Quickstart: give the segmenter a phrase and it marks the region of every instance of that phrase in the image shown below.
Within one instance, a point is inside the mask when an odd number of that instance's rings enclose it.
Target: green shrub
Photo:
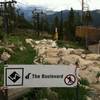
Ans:
[[[12,44],[12,43],[18,46],[20,46],[24,44],[24,37],[20,36],[7,36],[9,37],[5,40],[10,44]]]
[[[16,48],[15,52],[8,61],[9,64],[32,64],[34,59],[36,55],[36,50],[34,50],[31,46],[27,46],[25,50],[21,51],[20,52],[19,48]]]
[[[96,78],[99,78],[100,76],[100,72],[98,72],[96,76]]]
[[[5,33],[0,31],[0,40],[3,40],[5,36]]]
[[[85,47],[78,42],[76,41],[63,41],[59,40],[55,43],[57,43],[58,47],[63,48],[61,47],[70,48],[74,48],[75,49],[79,48],[83,48]]]
[[[80,83],[82,85],[90,86],[89,85],[89,81],[85,78],[81,78]]]
[[[53,90],[57,92],[59,97],[59,100],[76,100],[77,96],[77,87],[72,87],[74,88],[53,88]],[[86,95],[88,95],[88,90],[81,86],[79,86],[78,89],[78,99],[81,100],[86,100]]]
[[[2,54],[5,49],[4,48],[0,48],[0,54]]]
[[[30,91],[30,92],[26,94],[21,98],[16,100],[24,100],[25,97],[26,99],[27,100],[34,100],[32,99],[37,100],[44,100],[44,98],[47,98],[47,100],[77,100],[76,97],[77,99],[77,91],[76,93],[77,89],[76,87],[70,88],[66,88],[68,87],[64,88],[51,88],[51,93],[49,93],[49,95],[47,90],[49,89],[43,88],[36,88],[35,90],[35,88]],[[79,86],[78,91],[79,91],[78,94],[78,99],[81,100],[86,100],[86,96],[88,95],[88,91],[90,91],[84,88],[86,87]],[[56,95],[57,97],[58,98],[54,99],[55,97]]]
[[[3,76],[4,68],[4,64],[2,63],[0,63],[0,86],[3,85]]]

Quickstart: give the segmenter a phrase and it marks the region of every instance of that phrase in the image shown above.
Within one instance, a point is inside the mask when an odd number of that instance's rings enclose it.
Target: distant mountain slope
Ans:
[[[30,21],[32,21],[32,11],[36,8],[38,10],[44,11],[47,15],[48,17],[49,22],[53,22],[52,21],[56,15],[57,16],[60,18],[61,14],[61,12],[56,12],[49,10],[46,9],[41,7],[36,7],[28,6],[30,7],[26,7],[20,10],[23,12],[24,12],[25,18]],[[93,10],[95,11],[91,11],[92,16],[93,20],[92,24],[94,25],[92,26],[100,26],[100,10]],[[63,18],[64,20],[68,18],[69,10],[64,10],[63,13]],[[81,13],[81,11],[79,10],[77,10],[75,11]]]
[[[95,26],[99,26],[100,28],[100,10],[95,10],[91,12],[93,19],[93,25]]]
[[[100,10],[93,10],[95,11],[91,11],[92,18],[93,20],[92,21],[92,25],[98,27],[100,27]],[[60,19],[61,13],[62,12],[56,12],[56,13],[48,16],[49,21],[51,22],[54,18],[56,16],[58,16]],[[67,10],[63,11],[63,19],[65,20],[66,19],[67,20],[69,12],[70,11]],[[82,12],[78,10],[75,12],[77,12],[81,13]]]
[[[61,16],[61,12],[55,12],[54,14],[48,15],[48,19],[50,23],[51,22],[54,20],[55,16],[58,16],[59,20]],[[68,10],[64,10],[62,14],[64,20],[68,18],[69,11]]]
[[[55,12],[51,10],[47,10],[44,8],[40,7],[28,6],[29,7],[25,7],[21,8],[21,12],[24,12],[25,18],[30,21],[32,20],[32,11],[36,9],[37,11],[41,11],[45,12],[48,16],[54,14]]]

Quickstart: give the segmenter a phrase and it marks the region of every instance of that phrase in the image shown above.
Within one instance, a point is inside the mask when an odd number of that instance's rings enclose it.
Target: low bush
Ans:
[[[90,86],[89,85],[89,81],[85,78],[81,78],[80,83],[82,85]]]
[[[25,50],[21,51],[20,52],[19,48],[15,48],[17,49],[13,52],[15,52],[8,61],[7,63],[10,64],[32,64],[34,59],[37,54],[36,55],[36,50],[35,50],[30,46],[28,44],[25,48]]]

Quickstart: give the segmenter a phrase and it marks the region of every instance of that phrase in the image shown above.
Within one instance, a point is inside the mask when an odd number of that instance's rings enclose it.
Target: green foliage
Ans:
[[[4,48],[0,48],[0,54],[2,54],[5,49]]]
[[[0,63],[0,86],[3,85],[3,76],[4,68],[4,64],[2,63]]]
[[[27,100],[33,100],[33,98],[36,100],[44,100],[44,98],[47,98],[47,100],[76,100],[76,94],[77,88],[73,87],[75,88],[53,88],[49,89],[51,90],[51,94],[50,91],[49,92],[47,88],[39,88],[35,89],[35,88],[30,91],[30,92],[26,94],[21,98],[17,99],[18,100],[24,100],[25,97],[26,99]],[[78,96],[79,100],[86,100],[86,96],[88,95],[88,90],[81,86],[79,86],[78,89],[79,93],[78,91]],[[58,97],[55,99],[53,98],[55,98],[54,94],[55,95]]]
[[[61,47],[66,47],[67,48],[66,42],[64,41],[57,41],[57,43],[58,47],[63,48]]]
[[[99,82],[100,73],[99,71],[96,75],[97,81],[98,84]]]
[[[36,51],[31,47],[28,45],[24,47],[26,48],[26,49],[22,51],[20,51],[18,47],[16,48],[15,52],[11,57],[8,62],[10,64],[32,64],[34,59],[36,55]]]
[[[75,17],[75,24],[78,26],[82,25],[81,18],[81,16],[79,12],[76,12]]]
[[[16,46],[20,46],[24,44],[25,43],[24,38],[24,36],[20,36],[22,35],[18,36],[7,36],[9,37],[5,40],[10,44],[12,44],[12,43],[16,45]]]
[[[49,25],[47,17],[42,17],[40,23],[40,31],[43,32],[41,31],[45,32],[49,32]]]
[[[36,9],[32,11],[32,20],[33,28],[35,32],[35,33],[39,33],[35,35],[39,36],[38,37],[40,36],[40,32],[49,32],[49,26],[48,19],[46,13],[42,12],[44,11],[38,12]]]
[[[54,29],[55,27],[59,28],[60,22],[58,16],[55,16],[54,21]]]
[[[52,90],[56,91],[58,94],[58,96],[59,100],[76,100],[76,93],[77,89],[76,91],[77,88],[56,88]],[[78,92],[79,94],[78,93],[79,97],[78,96],[79,100],[86,100],[86,95],[88,95],[88,91],[87,93],[88,89],[87,91],[84,87],[80,87],[80,85],[78,89],[80,91]]]
[[[45,88],[33,88],[35,89],[31,89],[31,91],[27,93],[20,98],[16,99],[19,100],[34,100],[32,99],[37,100],[43,100],[43,98],[47,98],[47,89]]]
[[[0,16],[0,28],[2,26],[3,22],[3,17]]]
[[[58,46],[58,47],[62,48],[60,47],[71,48],[75,48],[73,49],[80,48],[84,48],[84,46],[78,42],[77,41],[71,42],[73,41],[63,41],[59,40],[56,42]]]
[[[73,9],[72,7],[69,13],[68,20],[68,25],[67,29],[68,27],[67,35],[69,39],[73,40],[75,37],[75,26],[76,28],[75,23],[75,13]]]
[[[76,26],[80,26],[81,24],[81,17],[79,13],[74,11],[72,7],[70,11],[69,10],[68,18],[64,21],[63,25],[63,29],[64,35],[67,40],[75,41],[76,39],[75,34]]]
[[[56,27],[59,34],[60,32],[60,21],[58,16],[55,16],[50,27],[50,33],[52,33],[54,37],[55,29]]]
[[[82,85],[90,86],[89,85],[89,81],[85,78],[81,78],[80,83]]]
[[[33,27],[31,23],[31,22],[28,21],[21,15],[17,17],[17,28],[24,29],[32,29]]]
[[[91,23],[93,21],[90,11],[89,10],[85,12],[84,13],[83,19],[84,23],[83,24],[87,25]]]
[[[1,31],[0,32],[0,40],[4,40],[5,36],[6,33],[5,33]]]
[[[100,76],[100,72],[98,72],[96,76],[96,78],[99,78]]]

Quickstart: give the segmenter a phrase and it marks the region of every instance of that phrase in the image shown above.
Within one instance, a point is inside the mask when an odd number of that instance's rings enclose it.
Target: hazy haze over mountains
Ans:
[[[51,22],[56,15],[59,17],[60,17],[60,11],[55,11],[49,10],[45,8],[37,6],[33,7],[34,6],[29,6],[21,8],[21,11],[24,12],[25,18],[30,21],[32,20],[32,12],[36,7],[37,10],[45,12],[47,14],[48,18],[49,22],[50,20]],[[93,22],[92,22],[94,26],[100,26],[100,19],[99,21],[100,17],[100,10],[95,10],[91,11],[91,13],[93,18]],[[66,19],[68,15],[69,11],[70,10],[63,10],[63,18]],[[81,12],[80,10],[76,10],[74,11]]]

